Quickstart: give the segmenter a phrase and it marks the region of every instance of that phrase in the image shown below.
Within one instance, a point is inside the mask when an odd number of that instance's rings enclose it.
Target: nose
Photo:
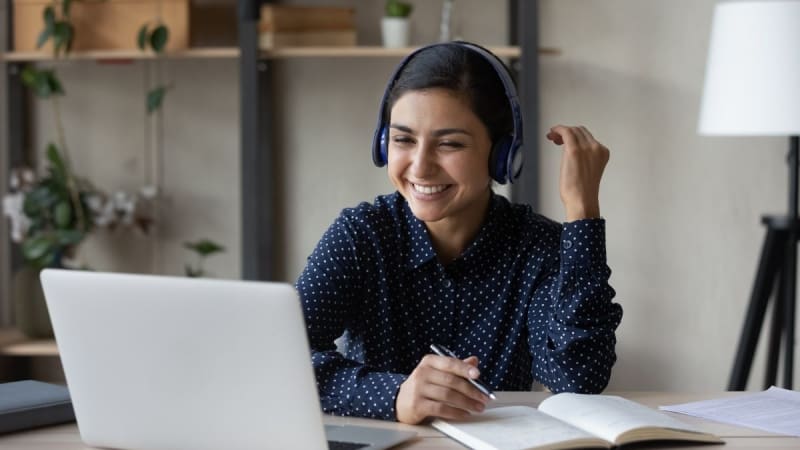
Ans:
[[[432,175],[435,173],[437,166],[435,148],[428,144],[424,140],[420,140],[413,154],[410,169],[410,171],[412,176],[418,179],[423,179]]]

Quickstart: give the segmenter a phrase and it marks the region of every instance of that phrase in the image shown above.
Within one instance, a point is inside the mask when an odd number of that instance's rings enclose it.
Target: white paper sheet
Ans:
[[[730,424],[747,427],[760,429],[771,432],[800,437],[800,392],[779,388],[774,386],[765,391],[728,398],[725,398],[659,407],[661,410],[679,413]]]

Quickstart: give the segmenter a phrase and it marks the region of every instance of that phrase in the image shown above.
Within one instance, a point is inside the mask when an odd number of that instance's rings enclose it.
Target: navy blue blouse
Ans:
[[[459,258],[444,266],[438,260],[424,223],[414,216],[404,198],[397,192],[343,211],[318,243],[296,284],[302,301],[322,408],[329,413],[396,420],[395,401],[398,389],[434,343],[445,345],[461,357],[478,356],[482,379],[494,390],[529,390],[535,379],[554,391],[597,393],[606,388],[615,359],[615,330],[621,319],[623,309],[611,301],[616,292],[608,285],[610,270],[606,264],[604,219],[587,219],[561,225],[533,212],[529,206],[509,203],[504,197],[493,194],[487,217],[476,238]],[[342,354],[333,342],[344,334]]]

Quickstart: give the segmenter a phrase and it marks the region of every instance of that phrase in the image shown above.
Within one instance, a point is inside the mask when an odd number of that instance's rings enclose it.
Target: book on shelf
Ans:
[[[664,440],[711,443],[724,443],[720,438],[658,411],[618,396],[562,393],[549,397],[540,404],[538,409],[525,406],[508,406],[488,409],[463,421],[437,419],[432,422],[433,427],[470,448],[481,450],[552,450],[586,448],[608,448],[636,442]]]
[[[355,12],[353,8],[335,7],[288,6],[280,5],[263,5],[261,9],[261,18],[259,24],[259,48],[266,50],[283,47],[322,46],[356,46]]]
[[[356,34],[355,30],[331,30],[327,31],[278,32],[259,32],[259,48],[265,50],[282,47],[323,46],[356,46]]]
[[[259,24],[259,31],[283,32],[290,31],[294,32],[303,31],[346,30],[355,29],[355,8],[339,7],[323,7],[276,5],[262,5],[261,10],[261,18]]]

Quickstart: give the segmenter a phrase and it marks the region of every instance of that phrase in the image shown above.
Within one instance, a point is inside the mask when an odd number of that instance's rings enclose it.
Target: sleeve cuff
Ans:
[[[350,408],[357,416],[396,421],[396,399],[400,385],[407,379],[406,375],[392,373],[378,372],[373,372],[361,379],[359,383],[361,387],[358,393],[352,397]]]
[[[560,244],[561,260],[563,264],[574,266],[592,265],[598,263],[606,264],[605,220],[601,218],[585,219],[564,223],[561,235]]]

